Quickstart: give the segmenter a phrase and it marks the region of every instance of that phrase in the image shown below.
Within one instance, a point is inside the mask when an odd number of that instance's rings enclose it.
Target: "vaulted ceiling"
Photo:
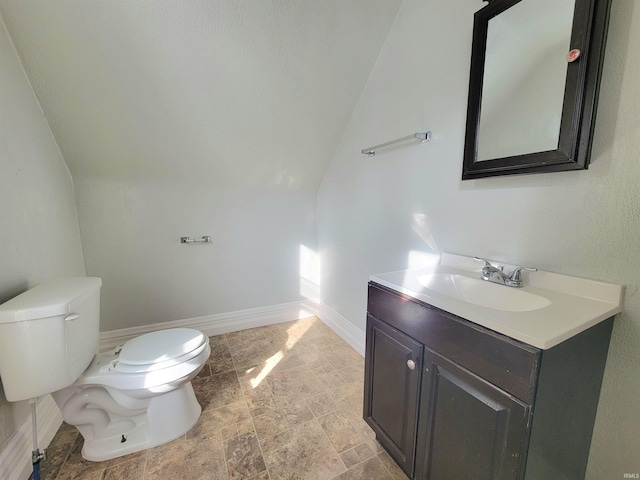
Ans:
[[[398,11],[402,0],[0,0],[0,11],[72,175],[112,181],[143,182],[205,182],[211,185],[242,185],[302,189],[317,189]]]

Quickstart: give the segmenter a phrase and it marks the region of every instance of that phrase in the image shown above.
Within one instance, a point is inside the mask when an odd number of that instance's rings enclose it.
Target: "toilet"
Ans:
[[[190,382],[203,367],[210,355],[209,339],[200,331],[188,328],[173,328],[140,335],[109,351],[97,353],[99,329],[99,314],[101,279],[89,277],[51,279],[0,305],[0,374],[7,401],[29,400],[50,393],[59,407],[66,422],[76,426],[84,438],[83,458],[93,461],[102,461],[156,446],[182,436],[198,421],[201,411]]]

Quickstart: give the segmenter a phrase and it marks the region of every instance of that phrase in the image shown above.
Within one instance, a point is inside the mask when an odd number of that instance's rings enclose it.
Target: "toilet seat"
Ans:
[[[200,354],[207,347],[208,339],[203,333],[197,330],[185,328],[175,328],[148,333],[132,339],[125,343],[119,353],[117,361],[113,365],[113,371],[123,373],[142,373],[154,371],[174,366],[187,361]]]
[[[145,391],[156,391],[170,386],[175,382],[198,373],[209,358],[210,352],[208,337],[195,329],[173,328],[145,334],[130,340],[121,347],[97,354],[89,366],[73,384],[78,385],[98,385],[126,391],[133,395],[132,391],[139,390],[142,396]]]

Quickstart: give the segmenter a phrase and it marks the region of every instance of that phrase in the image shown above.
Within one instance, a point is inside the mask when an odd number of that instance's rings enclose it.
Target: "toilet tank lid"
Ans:
[[[127,341],[122,348],[119,355],[118,361],[124,364],[131,365],[147,365],[165,361],[175,359],[191,352],[199,347],[204,343],[208,341],[208,337],[198,330],[187,328],[170,328],[172,329],[161,330],[145,334]]]
[[[102,280],[96,277],[66,277],[47,280],[0,305],[0,324],[46,318],[73,312],[86,298],[101,288]]]

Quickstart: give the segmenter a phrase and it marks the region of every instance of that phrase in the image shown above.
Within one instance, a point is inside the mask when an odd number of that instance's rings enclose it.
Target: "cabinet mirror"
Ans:
[[[500,175],[587,169],[589,161],[610,4],[612,0],[490,0],[489,4],[475,14],[462,180]]]

